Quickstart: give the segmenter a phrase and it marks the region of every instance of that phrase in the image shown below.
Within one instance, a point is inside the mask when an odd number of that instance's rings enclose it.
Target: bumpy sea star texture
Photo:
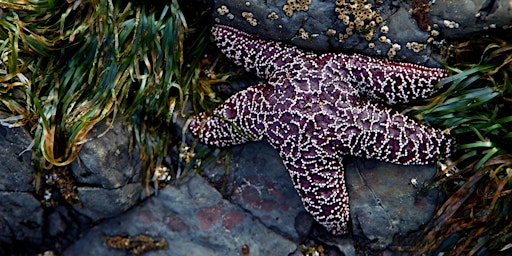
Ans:
[[[221,147],[259,140],[266,140],[277,149],[306,208],[316,220],[334,234],[342,234],[348,232],[349,208],[342,161],[344,155],[360,156],[405,165],[433,163],[440,157],[449,153],[451,141],[442,131],[421,124],[383,105],[401,103],[431,95],[435,90],[435,83],[447,75],[443,69],[428,68],[410,64],[389,62],[358,55],[334,54],[315,54],[278,42],[262,39],[224,25],[214,25],[212,30],[216,41],[223,53],[248,70],[267,80],[267,84],[253,86],[232,96],[211,114],[202,113],[193,119],[190,125],[191,132],[198,136],[202,142]]]

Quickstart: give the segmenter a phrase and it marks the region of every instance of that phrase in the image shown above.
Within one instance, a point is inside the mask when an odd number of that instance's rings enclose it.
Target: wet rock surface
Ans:
[[[118,123],[115,127],[100,138],[96,138],[105,131],[106,126],[100,126],[91,133],[90,138],[94,138],[85,145],[79,156],[80,163],[73,163],[67,170],[76,181],[75,185],[81,205],[72,205],[65,201],[58,187],[43,187],[40,191],[36,191],[34,173],[31,157],[31,137],[20,128],[7,128],[0,125],[0,202],[0,255],[16,254],[17,252],[34,253],[47,248],[57,251],[75,241],[80,233],[92,223],[121,214],[138,203],[146,196],[145,189],[141,184],[140,173],[140,159],[137,151],[134,155],[128,152],[129,134],[126,128]],[[50,174],[42,179],[52,179],[55,184],[67,185],[58,175]]]
[[[29,192],[33,190],[32,186],[33,180],[32,174],[33,168],[31,162],[31,154],[30,145],[32,140],[26,132],[20,128],[14,128],[10,129],[2,126],[0,126],[0,155],[4,161],[0,161],[0,187],[0,191],[6,191]]]
[[[229,161],[224,157],[220,157],[204,168],[203,172],[211,183],[215,184],[227,199],[250,213],[271,229],[296,242],[303,241],[310,229],[314,220],[305,210],[298,194],[294,188],[291,180],[280,158],[270,145],[264,142],[259,142],[236,147],[229,151]]]
[[[213,253],[229,255],[240,254],[242,249],[248,247],[253,255],[300,255],[299,245],[313,239],[329,247],[331,255],[352,255],[363,247],[371,253],[389,252],[390,245],[402,245],[395,239],[417,231],[432,216],[437,200],[437,192],[421,189],[435,172],[432,166],[414,166],[406,167],[355,158],[346,159],[346,174],[351,198],[352,230],[350,235],[337,237],[327,234],[306,212],[276,151],[266,142],[256,142],[214,152],[216,158],[204,166],[202,176],[192,173],[177,184],[170,185],[159,191],[158,195],[142,201],[139,196],[141,191],[133,182],[116,189],[105,189],[101,184],[94,187],[80,186],[79,191],[92,190],[81,194],[84,207],[80,209],[65,204],[52,208],[44,208],[31,192],[2,191],[1,222],[3,252],[16,253],[6,248],[15,243],[41,250],[59,250],[51,246],[57,241],[64,251],[63,255],[125,255],[127,251],[106,247],[106,239],[113,236],[134,237],[141,235],[165,239],[168,249],[152,251],[147,255],[209,255]],[[118,189],[138,191],[132,202],[133,207],[123,206],[121,199],[134,194]],[[98,145],[124,145],[113,143],[111,136],[102,136]],[[113,160],[107,170],[117,167]],[[19,153],[19,149],[12,147],[13,151]],[[26,178],[17,180],[32,180]]]
[[[292,253],[299,253],[298,245],[305,241],[312,228],[313,220],[305,211],[299,198],[277,153],[265,141],[233,147],[230,151],[228,161],[222,153],[214,160],[203,168],[204,178],[191,173],[182,183],[164,188],[160,193],[122,215],[103,222],[89,231],[71,247],[65,251],[65,255],[88,255],[92,253],[114,255],[122,255],[121,251],[105,247],[105,237],[114,236],[127,236],[132,237],[143,234],[153,237],[164,238],[168,244],[168,250],[154,251],[148,255],[188,255],[192,252],[196,255],[209,255],[213,253],[225,255],[239,254],[244,243],[248,245],[254,255],[288,255]],[[411,166],[407,167],[360,159],[348,159],[347,178],[351,195],[351,202],[354,235],[366,240],[368,248],[378,251],[383,251],[394,242],[394,237],[416,231],[432,217],[437,201],[437,191],[433,190],[421,194],[421,189],[436,171],[432,166]],[[346,255],[352,255],[356,250],[348,235],[330,244]],[[410,179],[416,179],[413,186]],[[213,189],[213,183],[219,190]]]
[[[20,128],[7,128],[0,125],[0,235],[0,254],[7,255],[11,251],[10,247],[14,247],[18,244],[23,243],[29,246],[36,246],[42,242],[43,236],[43,211],[38,200],[33,196],[33,177],[32,179],[33,168],[31,164],[31,150],[26,151],[30,148],[31,138]]]
[[[116,189],[131,183],[135,183],[140,182],[140,173],[141,163],[138,150],[136,147],[131,154],[126,154],[130,151],[127,139],[130,135],[127,129],[118,124],[110,130],[105,124],[101,124],[90,133],[89,138],[93,138],[89,142],[85,143],[79,154],[78,159],[71,164],[71,169],[77,183],[84,186],[88,185],[93,186],[100,184],[103,189]],[[99,135],[102,138],[98,139]],[[103,135],[106,130],[107,132]]]
[[[346,179],[349,191],[352,223],[352,234],[358,237],[358,241],[363,240],[366,248],[380,252],[396,242],[395,237],[405,236],[420,229],[432,217],[439,199],[439,190],[429,188],[431,179],[436,172],[435,166],[402,166],[371,160],[352,157],[347,157],[345,161],[346,167]],[[224,184],[220,188],[229,200],[250,212],[261,220],[268,226],[294,241],[298,241],[291,234],[298,234],[299,241],[303,242],[307,235],[311,235],[317,227],[309,215],[304,216],[304,209],[278,154],[265,142],[257,142],[231,148],[227,165],[223,157],[206,167],[203,171],[207,178],[215,184]],[[354,243],[350,241],[350,237],[343,236],[335,241],[332,245],[343,249],[344,253],[349,256],[354,249]],[[260,208],[256,212],[252,208],[256,205],[266,201],[274,203],[271,211]],[[245,189],[255,191],[248,196],[249,200],[240,200],[244,193]],[[295,205],[284,214],[278,211],[284,206]],[[274,213],[272,223],[265,223],[265,217]],[[295,229],[291,229],[291,222],[295,223]],[[280,183],[280,189],[276,189],[276,183]],[[303,224],[300,229],[297,224]],[[308,230],[305,234],[302,230]]]
[[[139,202],[147,196],[145,189],[142,185],[140,172],[141,168],[141,162],[138,150],[135,148],[132,153],[129,153],[129,139],[130,134],[126,128],[119,124],[110,129],[104,124],[93,129],[88,138],[94,138],[85,144],[80,153],[78,159],[71,164],[71,171],[76,182],[78,195],[81,202],[81,206],[74,206],[75,210],[96,222],[106,218],[116,216],[122,213]]]
[[[507,30],[509,34],[512,27],[512,9],[510,1],[504,0],[475,0],[453,1],[444,0],[442,1],[436,1],[436,4],[432,6],[429,14],[433,23],[439,24],[442,29],[445,38],[454,38],[465,37],[470,34],[478,32],[493,33],[502,33]]]
[[[15,246],[18,244],[25,244],[25,246],[36,246],[42,242],[43,236],[43,211],[38,200],[30,193],[20,192],[0,192],[0,247],[0,251],[3,255],[7,255],[10,251],[10,246]]]
[[[148,255],[240,255],[243,247],[247,244],[252,255],[288,255],[294,252],[297,248],[296,244],[269,230],[255,218],[240,208],[223,199],[220,193],[213,188],[203,179],[195,174],[190,174],[183,183],[175,186],[169,186],[160,191],[159,195],[151,198],[142,204],[116,218],[105,221],[87,232],[79,241],[65,251],[64,255],[126,255],[125,251],[110,249],[104,245],[104,237],[120,235],[129,236],[136,236],[141,234],[166,239],[167,249],[148,253]]]
[[[433,216],[439,197],[439,190],[429,189],[430,183],[436,171],[434,166],[404,166],[389,164],[373,160],[368,160],[356,158],[351,160],[347,166],[346,177],[350,200],[353,233],[366,238],[370,241],[369,248],[377,250],[382,250],[392,244],[396,235],[404,235],[416,230],[428,222]]]
[[[512,30],[512,10],[508,1],[467,0],[461,1],[439,0],[435,1],[417,0],[412,1],[398,0],[386,0],[382,1],[366,0],[313,1],[277,0],[270,1],[256,0],[237,1],[231,0],[202,0],[213,8],[214,22],[233,26],[249,33],[274,40],[290,42],[303,48],[318,51],[334,51],[357,52],[372,56],[387,57],[394,60],[434,66],[440,65],[430,57],[437,52],[435,44],[444,39],[455,39],[460,40],[476,32],[499,33]]]

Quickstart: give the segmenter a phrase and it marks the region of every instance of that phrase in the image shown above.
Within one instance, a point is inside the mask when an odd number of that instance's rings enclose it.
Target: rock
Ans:
[[[332,237],[321,236],[320,240],[324,243],[337,249],[336,254],[332,253],[332,254],[337,255],[351,256],[358,255],[368,255],[363,253],[363,254],[359,252],[359,254],[356,253],[356,249],[354,245],[354,240],[349,237]],[[330,254],[324,254],[327,255],[332,255]]]
[[[355,255],[356,255],[356,250],[354,246],[354,242],[352,240],[348,239],[343,239],[336,244],[335,245],[343,254],[348,256]]]
[[[71,169],[77,184],[77,189],[79,198],[82,203],[82,207],[75,206],[75,210],[88,217],[93,221],[98,221],[107,218],[119,215],[142,200],[147,197],[145,189],[141,182],[141,162],[138,151],[136,147],[130,155],[129,150],[129,138],[130,134],[126,128],[120,122],[116,122],[113,128],[101,137],[97,137],[107,129],[106,125],[99,125],[87,136],[92,139],[86,143],[80,152],[78,158],[71,165]]]
[[[505,30],[511,31],[512,25],[512,9],[509,1],[505,0],[494,0],[496,1],[482,0],[450,1],[446,0],[440,1],[438,0],[431,10],[429,14],[433,23],[438,24],[445,38],[458,39],[462,37],[466,37],[471,34],[479,32],[492,33],[500,33]]]
[[[131,183],[117,189],[106,189],[94,187],[78,187],[78,194],[83,207],[75,207],[75,210],[88,217],[94,222],[104,219],[119,215],[127,210],[146,197],[145,191],[143,190],[140,182],[138,183]]]
[[[512,12],[506,0],[491,1],[477,0],[451,1],[447,0],[425,1],[386,0],[382,1],[366,0],[352,1],[278,1],[248,0],[244,1],[224,0],[202,0],[212,7],[214,21],[235,27],[249,33],[274,40],[289,42],[306,49],[321,51],[344,51],[364,53],[365,55],[387,57],[394,60],[434,66],[440,65],[430,58],[437,48],[431,43],[447,38],[460,39],[476,32],[497,32],[512,29]],[[358,19],[363,22],[359,28],[355,25]],[[411,6],[412,2],[418,5]],[[354,8],[349,7],[349,2]]]
[[[0,125],[0,202],[0,255],[8,255],[23,247],[38,246],[42,241],[43,215],[43,211],[39,202],[33,195],[33,183],[30,144],[32,140],[21,128],[14,128],[10,129]]]
[[[43,210],[39,201],[33,197],[31,193],[23,192],[0,192],[0,255],[8,255],[15,252],[21,248],[26,247],[35,247],[41,244],[43,237],[42,229],[43,227]]]
[[[126,128],[117,121],[113,128],[104,135],[98,138],[100,134],[107,130],[107,126],[103,123],[94,128],[89,135],[90,140],[82,148],[76,161],[71,164],[71,169],[77,183],[83,186],[99,186],[106,189],[114,189],[119,188],[133,182],[140,182],[140,176],[141,162],[137,147],[130,155],[129,150],[129,140],[130,134]]]
[[[10,129],[0,125],[0,155],[2,159],[0,161],[0,191],[6,191],[29,192],[33,191],[33,178],[32,174],[34,169],[31,160],[31,144],[32,138],[20,128],[14,128]]]
[[[126,252],[105,247],[103,241],[105,237],[122,235],[132,237],[143,235],[165,239],[167,244],[167,250],[153,251],[146,255],[240,255],[243,245],[249,245],[251,255],[288,255],[296,251],[297,247],[293,242],[285,239],[267,228],[242,209],[223,199],[219,193],[196,174],[191,174],[179,185],[168,186],[161,190],[158,196],[152,197],[125,213],[113,219],[106,220],[97,226],[91,229],[78,241],[64,252],[64,255],[126,255]]]
[[[70,169],[75,177],[78,194],[83,204],[82,208],[75,206],[76,211],[69,205],[61,200],[57,189],[51,190],[52,198],[61,204],[44,208],[35,196],[34,179],[32,175],[34,171],[31,159],[32,152],[30,148],[32,139],[20,128],[8,128],[0,126],[0,193],[0,255],[8,255],[12,253],[26,253],[31,254],[43,248],[55,248],[57,243],[64,246],[69,244],[70,240],[74,240],[87,224],[118,215],[132,207],[146,197],[145,189],[141,184],[140,168],[141,162],[136,148],[131,156],[128,151],[129,134],[126,128],[117,123],[112,130],[100,138],[96,137],[105,130],[105,126],[99,126],[89,137],[96,138],[86,143],[79,155],[80,162],[74,162]]]
[[[349,192],[353,234],[367,238],[370,242],[369,247],[376,250],[382,250],[392,243],[395,235],[404,235],[418,230],[432,218],[438,201],[438,191],[424,188],[436,172],[435,167],[431,166],[406,166],[390,164],[378,161],[347,157],[345,161],[346,167],[346,179]],[[203,172],[210,181],[214,183],[227,199],[243,208],[259,219],[267,226],[291,239],[296,242],[302,241],[309,232],[312,220],[311,216],[305,212],[304,208],[279,155],[265,142],[255,142],[230,148],[229,162],[225,164],[223,156],[218,158],[212,163],[204,167]],[[349,242],[343,249],[350,254],[352,250]],[[225,174],[225,166],[229,166],[226,178]],[[307,227],[296,229],[301,223]],[[301,232],[297,230],[307,230]]]
[[[302,241],[309,232],[314,219],[306,212],[299,196],[292,183],[291,179],[278,154],[267,142],[255,142],[230,148],[230,161],[226,164],[221,157],[215,162],[205,167],[203,171],[212,182],[219,185],[218,187],[228,200],[244,209],[273,230],[296,242]],[[225,166],[229,166],[225,177]]]
[[[63,247],[64,249],[71,244],[77,239],[79,238],[83,231],[88,229],[90,227],[91,223],[90,219],[80,214],[67,205],[59,205],[54,208],[46,209],[45,216],[49,216],[45,220],[46,226],[46,230],[44,231],[45,243],[48,247],[48,249],[52,248],[57,252],[61,252]]]
[[[230,162],[214,161],[204,168],[204,175],[222,191],[222,195],[194,173],[187,176],[183,184],[165,187],[158,196],[142,201],[145,194],[137,171],[131,169],[140,164],[136,156],[129,157],[127,152],[128,135],[121,125],[100,138],[88,142],[81,153],[82,167],[75,163],[73,172],[81,182],[76,186],[84,208],[77,208],[63,205],[44,210],[40,203],[32,194],[30,152],[23,153],[20,158],[13,158],[30,145],[30,138],[20,129],[1,129],[0,134],[3,138],[1,150],[11,162],[2,160],[2,168],[9,168],[2,172],[0,199],[0,254],[5,255],[27,251],[33,252],[38,248],[53,248],[55,241],[66,247],[73,242],[91,221],[105,220],[90,230],[67,250],[63,255],[82,255],[95,253],[101,255],[125,255],[120,251],[109,249],[103,245],[102,236],[136,236],[142,234],[165,238],[168,244],[168,251],[154,251],[149,255],[168,255],[171,249],[174,255],[207,254],[238,254],[244,244],[249,245],[252,255],[281,255],[298,254],[297,244],[304,240],[311,229],[313,219],[305,211],[278,154],[265,142],[251,143],[231,148]],[[432,167],[407,167],[366,160],[346,161],[353,229],[353,233],[372,241],[370,248],[381,250],[393,242],[393,238],[417,230],[433,215],[437,192],[422,193],[422,186],[435,172]],[[348,255],[356,251],[352,242],[343,237],[341,243],[332,245]],[[119,149],[121,161],[106,161]],[[410,183],[412,178],[416,179],[417,188]],[[10,250],[8,245],[19,246]],[[128,168],[127,174],[122,172],[123,168]],[[228,171],[226,180],[225,165]],[[98,158],[97,163],[90,163]]]
[[[384,249],[393,242],[395,235],[404,235],[418,230],[431,219],[434,214],[438,200],[439,190],[430,190],[426,187],[436,172],[435,167],[431,166],[405,166],[390,164],[373,160],[356,159],[346,165],[346,177],[349,194],[353,229],[354,234],[363,236],[372,242],[369,246],[373,249]]]

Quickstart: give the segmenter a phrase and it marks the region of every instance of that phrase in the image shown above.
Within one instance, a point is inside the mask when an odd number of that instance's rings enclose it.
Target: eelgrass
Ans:
[[[140,150],[144,165],[143,176],[145,181],[149,181],[150,175],[166,155],[169,145],[172,123],[172,114],[183,97],[183,81],[189,79],[183,77],[183,43],[187,28],[184,17],[176,1],[169,1],[156,6],[146,1],[96,0],[66,1],[62,0],[14,1],[0,0],[0,6],[4,8],[0,18],[0,124],[11,127],[24,127],[34,138],[33,149],[34,161],[37,173],[55,166],[65,166],[75,160],[81,147],[87,142],[89,133],[99,122],[106,122],[110,125],[119,120],[126,120],[130,126]]]
[[[412,108],[412,112],[419,119],[438,127],[448,128],[457,139],[458,145],[453,159],[454,163],[447,167],[439,176],[439,183],[448,194],[448,198],[438,210],[433,219],[426,227],[424,235],[420,241],[418,253],[429,255],[501,255],[512,252],[512,220],[510,214],[512,203],[512,86],[510,79],[512,72],[512,45],[502,41],[488,44],[484,49],[480,61],[475,64],[466,64],[451,68],[453,75],[439,83],[447,90],[431,100],[426,105]],[[458,166],[458,171],[447,171]]]

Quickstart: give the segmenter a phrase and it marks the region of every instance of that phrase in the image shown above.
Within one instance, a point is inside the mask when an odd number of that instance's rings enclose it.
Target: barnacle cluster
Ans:
[[[276,12],[272,12],[268,14],[267,17],[267,18],[271,20],[275,20],[279,19],[279,17],[277,13]]]
[[[155,184],[155,188],[158,189],[162,188],[168,185],[172,180],[173,179],[171,169],[163,165],[161,165],[157,167],[155,171],[152,179]]]
[[[224,15],[228,14],[229,12],[229,10],[227,6],[225,5],[223,5],[218,8],[217,9],[218,14],[223,16]]]
[[[389,37],[383,36],[381,36],[378,38],[379,42],[386,44],[391,44],[391,39],[387,38]]]
[[[443,22],[444,26],[448,28],[452,29],[456,28],[455,29],[459,28],[459,23],[456,23],[458,22],[448,20],[444,20]]]
[[[284,5],[282,9],[285,13],[287,16],[291,17],[295,11],[308,11],[310,3],[313,1],[309,0],[289,0],[286,2],[288,3]]]
[[[388,58],[392,59],[392,58],[396,56],[397,52],[401,50],[401,46],[399,44],[395,43],[394,43],[388,51],[387,54]]]
[[[313,37],[311,33],[307,31],[303,28],[300,28],[298,31],[297,35],[304,40],[309,40],[313,38],[311,37]]]
[[[257,19],[254,18],[254,14],[251,12],[242,12],[242,17],[244,17],[247,21],[248,22],[253,26],[257,26],[258,24],[258,23]]]
[[[331,37],[336,35],[337,31],[333,29],[328,29],[325,34],[330,37]]]
[[[235,16],[231,13],[230,12],[229,8],[225,5],[222,5],[216,9],[217,13],[221,16],[224,16],[230,20],[233,20]],[[220,19],[218,18],[215,19],[216,22],[220,22]]]
[[[383,22],[382,16],[374,10],[374,6],[370,3],[365,0],[336,0],[336,6],[335,11],[338,15],[338,19],[342,20],[344,25],[346,26],[345,33],[339,33],[339,40],[342,41],[348,38],[355,32],[359,33],[364,35],[366,40],[371,41],[378,25]]]
[[[427,45],[426,44],[422,44],[417,42],[408,42],[406,45],[406,47],[410,50],[414,51],[415,52],[419,52],[425,49],[426,49]]]

